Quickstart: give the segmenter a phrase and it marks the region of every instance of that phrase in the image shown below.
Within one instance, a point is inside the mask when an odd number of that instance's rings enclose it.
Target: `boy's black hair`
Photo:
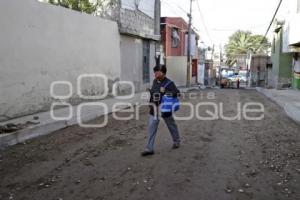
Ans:
[[[153,69],[154,72],[159,71],[163,72],[165,75],[167,73],[167,69],[165,65],[156,65]]]

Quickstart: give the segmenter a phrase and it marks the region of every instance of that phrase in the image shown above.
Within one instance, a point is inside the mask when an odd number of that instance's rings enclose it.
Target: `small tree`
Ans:
[[[116,9],[118,6],[119,0],[97,0],[97,8],[95,14],[95,15],[106,18],[113,20],[116,20],[117,16],[114,15],[117,14]]]
[[[49,0],[48,2],[51,4],[61,6],[67,8],[68,8],[82,12],[84,12],[90,14],[94,13],[95,12],[97,8],[97,4],[94,4],[92,3],[88,0]]]
[[[268,42],[267,38],[261,35],[254,35],[249,31],[243,31],[239,30],[229,37],[229,42],[225,46],[225,50],[227,58],[227,65],[232,66],[235,64],[239,55],[245,55],[249,52],[251,52],[254,54],[266,54],[268,49],[271,46]]]

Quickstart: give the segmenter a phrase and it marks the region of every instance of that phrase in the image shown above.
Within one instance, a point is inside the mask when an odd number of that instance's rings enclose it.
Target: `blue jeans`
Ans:
[[[154,151],[154,144],[157,131],[160,119],[159,118],[152,115],[151,114],[149,118],[148,137],[148,142],[146,148],[149,151]],[[172,137],[173,143],[176,144],[180,144],[180,138],[177,125],[172,115],[171,116],[163,118],[167,126]]]

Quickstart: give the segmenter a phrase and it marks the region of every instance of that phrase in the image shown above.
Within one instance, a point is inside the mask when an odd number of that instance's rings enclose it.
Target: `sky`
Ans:
[[[279,2],[279,0],[193,0],[192,13],[193,21],[192,19],[192,24],[196,29],[205,45],[209,46],[216,45],[225,45],[228,41],[228,37],[237,30],[248,30],[256,34],[264,35],[268,27]],[[187,14],[189,10],[190,0],[161,0],[162,11],[161,16],[177,17],[181,17],[188,21]],[[272,29],[268,34],[272,36]]]

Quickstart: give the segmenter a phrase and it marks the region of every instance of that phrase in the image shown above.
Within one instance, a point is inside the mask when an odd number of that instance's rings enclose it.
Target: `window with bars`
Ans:
[[[171,36],[172,42],[172,48],[176,48],[179,47],[180,38],[178,29],[176,28],[172,28],[172,32]]]

